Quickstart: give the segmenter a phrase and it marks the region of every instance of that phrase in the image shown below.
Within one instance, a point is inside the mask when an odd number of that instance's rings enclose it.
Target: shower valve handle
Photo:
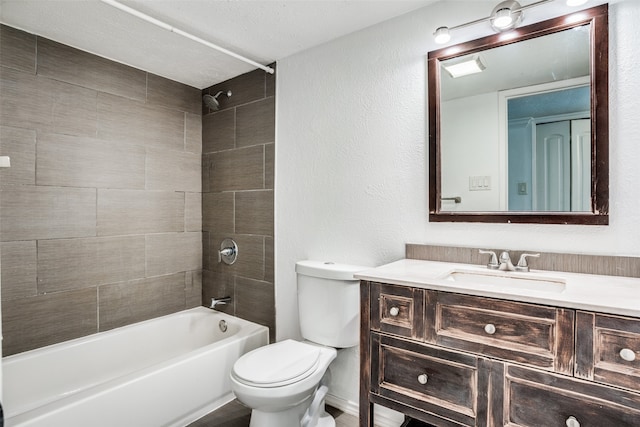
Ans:
[[[223,262],[226,264],[230,265],[236,262],[238,254],[238,245],[233,239],[227,238],[222,241],[218,254],[218,263]]]

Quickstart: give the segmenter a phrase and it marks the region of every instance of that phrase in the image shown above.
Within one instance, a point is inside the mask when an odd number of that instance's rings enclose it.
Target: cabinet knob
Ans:
[[[428,376],[426,374],[422,374],[417,377],[418,382],[423,385],[427,383],[428,381]]]
[[[399,316],[398,315],[400,311],[398,307],[393,307],[389,310],[389,314],[393,317]]]
[[[580,427],[580,422],[573,416],[571,416],[567,418],[565,423],[567,427]]]
[[[636,355],[634,351],[628,348],[625,348],[620,351],[620,356],[623,360],[628,361],[630,362],[635,360],[636,359]]]
[[[491,324],[487,324],[484,328],[484,330],[487,334],[492,335],[496,332],[496,328],[495,325]]]

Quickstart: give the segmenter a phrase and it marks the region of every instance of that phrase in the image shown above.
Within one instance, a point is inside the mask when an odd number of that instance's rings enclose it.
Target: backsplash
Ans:
[[[218,306],[223,311],[269,327],[271,342],[275,339],[274,256],[274,195],[275,103],[275,77],[259,69],[234,78],[203,90],[203,94],[232,91],[232,96],[219,96],[220,109],[214,112],[203,106],[203,246],[204,250],[203,293],[203,304],[208,304],[212,297],[232,296],[232,303],[227,306]],[[217,254],[223,239],[231,236],[238,244],[239,254],[237,262],[232,265],[218,263]]]
[[[2,276],[3,351],[7,355],[102,331],[200,305],[202,274],[201,158],[201,91],[196,89],[2,25],[0,40],[0,99],[0,152],[11,157],[12,168],[0,170],[0,244]]]
[[[516,250],[510,251],[512,262],[516,263],[522,253],[540,253],[540,258],[527,258],[529,266],[533,269],[603,275],[634,277],[640,277],[640,257],[627,257],[600,255],[589,255]],[[416,244],[406,244],[406,258],[413,259],[486,265],[489,260],[489,255],[479,253],[478,249],[494,250],[498,256],[504,249],[459,247]]]

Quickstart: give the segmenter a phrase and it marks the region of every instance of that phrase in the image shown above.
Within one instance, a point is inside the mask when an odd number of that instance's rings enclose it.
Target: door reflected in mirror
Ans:
[[[608,220],[608,181],[607,10],[606,5],[584,11],[581,23],[562,17],[514,30],[511,39],[500,34],[429,53],[430,187],[430,220],[442,221],[533,222],[606,224]]]
[[[589,212],[591,197],[591,136],[589,84],[547,92],[543,91],[530,95],[512,97],[506,99],[507,121],[507,195],[509,211],[532,211]]]

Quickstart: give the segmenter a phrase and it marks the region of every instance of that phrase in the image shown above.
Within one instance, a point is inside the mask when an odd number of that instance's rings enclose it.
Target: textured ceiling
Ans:
[[[238,0],[121,0],[125,4],[174,27],[221,46],[263,64],[267,64],[394,17],[431,4],[435,0],[320,0],[260,1]],[[5,24],[174,80],[199,88],[204,88],[251,70],[255,67],[223,54],[130,15],[98,0],[0,0],[0,21]]]

